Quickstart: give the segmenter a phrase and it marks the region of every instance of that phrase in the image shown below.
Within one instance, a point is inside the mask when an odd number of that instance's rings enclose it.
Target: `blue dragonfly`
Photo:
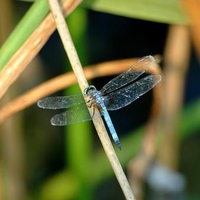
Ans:
[[[84,90],[84,95],[89,99],[86,105],[82,94],[78,94],[66,96],[48,97],[42,99],[37,102],[37,104],[40,108],[47,109],[68,109],[64,112],[53,116],[51,120],[51,124],[55,126],[63,126],[79,122],[90,121],[92,118],[88,111],[87,106],[92,107],[97,107],[101,115],[102,115],[112,137],[119,149],[121,149],[121,145],[119,139],[108,112],[122,108],[128,105],[153,88],[161,79],[161,75],[155,74],[148,75],[138,80],[135,80],[140,76],[145,73],[145,69],[149,68],[153,65],[156,65],[154,58],[151,56],[147,56],[142,58],[136,62],[127,70],[116,77],[110,81],[99,91],[92,85]],[[93,115],[96,114],[93,109]]]

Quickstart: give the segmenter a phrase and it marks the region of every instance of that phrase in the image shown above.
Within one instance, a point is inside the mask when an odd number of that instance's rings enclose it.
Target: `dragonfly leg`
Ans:
[[[87,102],[88,107],[91,108],[93,107],[92,112],[92,116],[90,117],[93,117],[95,113],[95,110],[92,102],[90,98]]]
[[[95,109],[93,105],[92,110],[92,117],[91,115],[92,119],[95,114]]]
[[[91,108],[92,106],[92,102],[90,98],[87,102],[88,107]]]

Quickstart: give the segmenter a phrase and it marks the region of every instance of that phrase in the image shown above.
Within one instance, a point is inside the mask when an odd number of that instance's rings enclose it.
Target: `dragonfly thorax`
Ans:
[[[101,94],[101,92],[96,89],[95,86],[92,85],[90,86],[89,87],[85,89],[85,94],[88,98],[89,96],[89,103],[92,105],[96,105],[100,108],[102,108],[102,106],[104,103],[104,98]]]

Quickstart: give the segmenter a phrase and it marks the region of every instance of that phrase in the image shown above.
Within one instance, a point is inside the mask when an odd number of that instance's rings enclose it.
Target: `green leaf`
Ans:
[[[2,69],[9,60],[20,47],[33,32],[41,22],[48,13],[49,12],[49,8],[46,0],[37,0],[31,7],[14,30],[1,48],[0,51],[0,70]]]
[[[168,1],[162,0],[116,0],[85,0],[82,5],[83,5],[97,11],[105,12],[126,17],[137,18],[139,19],[152,21],[173,24],[183,24],[188,23],[188,21],[186,17],[182,12],[180,2],[177,0],[166,0]]]
[[[64,171],[62,172],[57,174],[52,178],[48,180],[44,186],[41,191],[40,197],[39,199],[44,200],[59,200],[74,199],[77,194],[77,191],[80,190],[80,184],[78,180],[73,174],[71,171]],[[38,197],[36,198],[38,199]]]

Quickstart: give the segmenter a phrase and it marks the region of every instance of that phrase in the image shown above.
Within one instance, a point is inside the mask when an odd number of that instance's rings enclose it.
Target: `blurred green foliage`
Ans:
[[[180,1],[178,0],[169,0],[165,1],[157,0],[122,0],[124,1],[118,0],[84,0],[82,4],[84,6],[88,7],[97,11],[106,12],[117,15],[145,20],[172,24],[183,24],[188,23],[188,19],[186,17],[183,13],[181,9]]]

